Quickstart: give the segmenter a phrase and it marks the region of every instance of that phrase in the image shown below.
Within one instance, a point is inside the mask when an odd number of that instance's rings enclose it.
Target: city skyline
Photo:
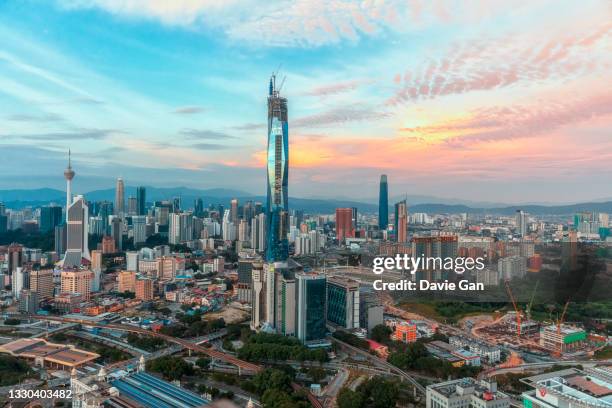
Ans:
[[[506,203],[543,202],[580,202],[611,198],[609,160],[612,156],[610,137],[612,102],[601,85],[610,81],[611,8],[608,2],[588,2],[553,8],[552,3],[520,4],[509,13],[500,3],[459,13],[450,3],[403,8],[393,2],[357,5],[346,2],[326,2],[320,7],[306,7],[301,2],[256,7],[252,17],[238,12],[244,1],[222,6],[177,1],[165,7],[135,2],[86,1],[5,3],[2,7],[0,34],[9,40],[0,47],[1,141],[8,154],[0,189],[64,187],[58,172],[65,167],[67,149],[72,147],[74,167],[79,169],[72,191],[82,193],[111,186],[122,176],[130,186],[143,185],[204,188],[226,187],[264,196],[266,132],[264,101],[266,78],[282,64],[278,77],[287,77],[282,93],[289,99],[291,196],[363,199],[376,197],[381,173],[389,176],[390,196],[410,194]],[[289,24],[273,30],[266,24],[285,13]]]

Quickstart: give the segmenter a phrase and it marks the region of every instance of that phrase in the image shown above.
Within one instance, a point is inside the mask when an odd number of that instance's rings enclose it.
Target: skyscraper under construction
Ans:
[[[285,261],[288,257],[288,241],[287,237],[289,220],[288,211],[288,130],[287,99],[280,96],[276,83],[276,77],[273,73],[269,84],[268,111],[267,180],[266,235],[266,260],[271,262],[278,261]]]

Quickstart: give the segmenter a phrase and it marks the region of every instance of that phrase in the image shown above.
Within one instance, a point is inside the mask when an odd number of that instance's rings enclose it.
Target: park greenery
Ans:
[[[55,233],[53,229],[47,232],[38,232],[40,231],[27,232],[22,229],[17,229],[15,230],[10,230],[0,233],[0,245],[9,245],[17,242],[28,248],[40,248],[43,252],[54,251]]]
[[[226,326],[225,322],[222,318],[213,320],[203,320],[201,312],[196,311],[192,313],[177,313],[176,317],[178,322],[161,328],[160,332],[169,336],[183,338],[195,337],[209,334],[222,329]]]
[[[400,393],[400,389],[399,385],[395,380],[391,380],[376,376],[358,386],[355,391],[345,388],[341,389],[337,398],[337,404],[338,408],[386,408],[396,406]]]
[[[482,368],[464,365],[460,367],[453,366],[450,362],[442,360],[431,355],[427,350],[423,341],[416,342],[407,344],[394,342],[394,351],[389,355],[388,362],[403,370],[412,370],[430,374],[440,378],[445,378],[450,377],[454,378],[471,377],[477,375]]]
[[[19,383],[28,377],[32,373],[27,363],[15,357],[8,355],[0,355],[0,386],[7,386]]]
[[[139,349],[144,350],[149,352],[153,352],[167,347],[167,343],[163,340],[157,337],[143,336],[133,333],[129,333],[127,337],[127,341],[130,345]]]
[[[254,376],[249,380],[245,380],[241,382],[240,387],[244,390],[258,395],[265,408],[305,408],[310,406],[307,402],[303,393],[293,391],[291,385],[295,375],[295,371],[289,367],[283,367],[281,368],[267,368]]]
[[[164,356],[146,362],[146,370],[162,374],[164,378],[172,381],[175,380],[181,380],[184,376],[188,376],[194,373],[193,367],[180,357],[168,356]]]
[[[315,361],[324,362],[328,360],[327,351],[320,349],[310,349],[301,344],[298,339],[275,334],[262,333],[251,334],[246,340],[244,345],[239,349],[237,354],[239,358],[250,361],[264,361],[268,360],[277,361],[289,360],[304,361]]]

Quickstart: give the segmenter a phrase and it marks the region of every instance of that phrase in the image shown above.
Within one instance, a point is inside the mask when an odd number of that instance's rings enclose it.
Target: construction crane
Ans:
[[[564,306],[561,316],[558,320],[557,323],[557,334],[560,334],[561,332],[561,326],[565,320],[565,318],[570,301],[569,299],[568,299]]]
[[[518,307],[512,292],[508,279],[507,279],[503,282],[505,282],[505,286],[513,306],[516,314],[517,330],[517,336],[520,337],[521,335],[521,313]]]
[[[534,300],[537,290],[539,284],[539,280],[538,280],[535,285],[530,301],[526,309],[526,315],[527,319],[531,320],[531,311]]]
[[[561,315],[557,322],[556,327],[557,325],[557,334],[560,339],[562,325],[565,320],[565,318],[570,301],[569,299],[568,299],[565,304]],[[553,355],[557,357],[562,355],[563,349],[563,343],[561,340],[559,343],[559,349],[554,351]]]

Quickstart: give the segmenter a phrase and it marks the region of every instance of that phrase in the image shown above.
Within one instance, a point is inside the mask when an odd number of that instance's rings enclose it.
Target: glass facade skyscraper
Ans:
[[[296,313],[296,334],[299,340],[303,343],[324,339],[326,335],[326,317],[325,313],[326,293],[326,276],[317,274],[307,273],[300,273],[296,275],[296,294],[297,298]]]
[[[275,75],[270,78],[268,102],[267,187],[266,230],[266,260],[270,262],[283,261],[288,258],[288,241],[287,237],[289,220],[288,211],[288,127],[287,102],[286,98],[280,97],[279,92],[276,88]]]
[[[389,221],[388,216],[388,190],[387,175],[381,175],[380,181],[379,198],[379,229],[383,230],[387,229]]]
[[[138,187],[136,192],[137,196],[136,195],[137,207],[137,215],[146,215],[146,188],[143,186],[139,186],[141,187]]]

